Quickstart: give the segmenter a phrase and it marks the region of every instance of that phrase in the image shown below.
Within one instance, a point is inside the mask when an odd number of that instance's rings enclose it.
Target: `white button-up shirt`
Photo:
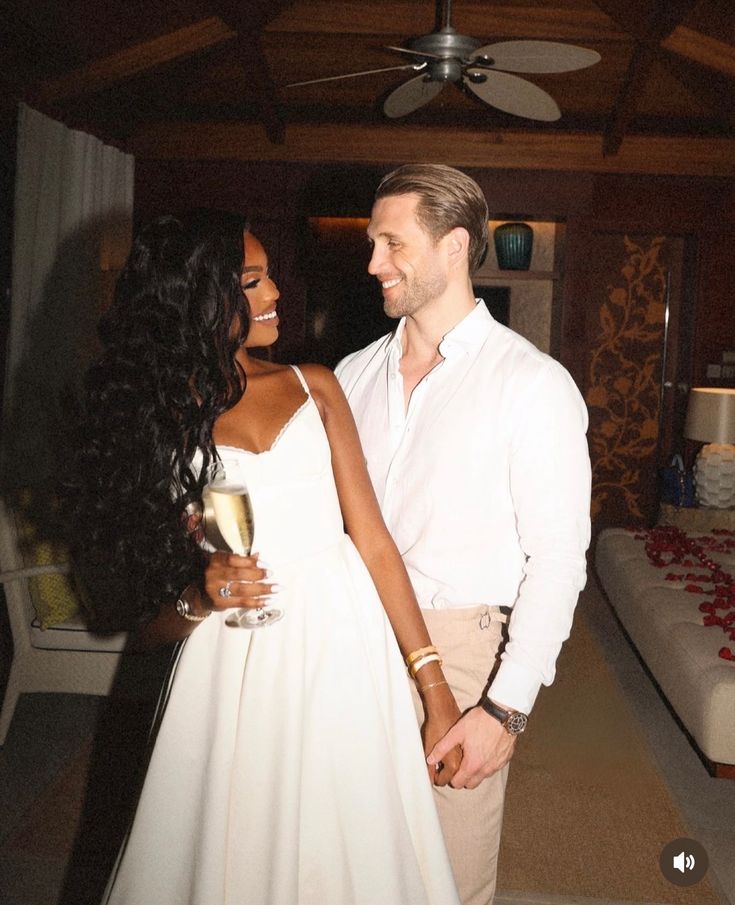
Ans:
[[[508,643],[488,695],[506,706],[529,713],[541,684],[551,685],[561,644],[568,637],[578,595],[586,580],[585,552],[589,543],[590,462],[586,440],[587,412],[579,392],[565,368],[518,335],[496,322],[480,299],[474,310],[446,335],[438,348],[443,360],[415,387],[406,410],[400,363],[405,320],[400,321],[396,332],[345,358],[335,369],[355,416],[368,468],[385,520],[403,558],[422,608],[453,608],[485,604],[512,607]]]

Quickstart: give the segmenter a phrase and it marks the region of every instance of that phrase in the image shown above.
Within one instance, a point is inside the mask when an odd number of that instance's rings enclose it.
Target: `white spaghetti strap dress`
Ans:
[[[367,570],[343,527],[326,436],[317,408],[299,371],[295,369],[308,396],[269,450],[258,455],[237,448],[219,447],[225,469],[240,469],[250,491],[255,516],[255,550],[270,564],[283,588],[277,604],[286,613],[279,622],[256,632],[226,627],[223,614],[215,613],[194,630],[181,652],[131,830],[105,894],[105,905],[458,905],[458,899],[433,800],[401,655]]]

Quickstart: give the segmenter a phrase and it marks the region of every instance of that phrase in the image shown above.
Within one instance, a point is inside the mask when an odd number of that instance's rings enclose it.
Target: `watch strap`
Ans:
[[[510,711],[503,709],[497,705],[487,697],[483,697],[480,706],[491,716],[503,724],[510,714]]]
[[[501,724],[510,735],[517,735],[525,730],[528,720],[528,716],[520,711],[507,710],[497,705],[487,697],[483,697],[480,703],[482,709]]]

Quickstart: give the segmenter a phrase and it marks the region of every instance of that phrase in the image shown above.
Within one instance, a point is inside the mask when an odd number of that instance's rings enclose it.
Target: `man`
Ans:
[[[486,255],[488,211],[480,187],[463,173],[444,165],[405,165],[384,178],[377,191],[368,230],[372,253],[368,271],[380,281],[386,314],[400,319],[396,331],[343,360],[336,369],[355,416],[370,473],[387,524],[402,554],[430,632],[463,715],[428,757],[438,771],[442,759],[456,744],[462,747],[462,761],[450,785],[434,791],[463,905],[488,905],[493,901],[507,767],[541,685],[551,685],[561,644],[568,636],[579,591],[585,586],[585,554],[589,541],[590,466],[586,440],[587,412],[573,381],[562,366],[492,318],[483,302],[474,298],[471,277]]]

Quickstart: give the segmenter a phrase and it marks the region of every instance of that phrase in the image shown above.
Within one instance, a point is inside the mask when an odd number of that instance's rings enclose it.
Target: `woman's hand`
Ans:
[[[221,552],[211,553],[209,563],[205,570],[203,594],[193,585],[183,590],[181,595],[189,605],[194,619],[183,618],[178,612],[175,601],[171,600],[161,607],[157,616],[141,626],[135,634],[132,643],[139,649],[146,650],[183,640],[202,624],[209,612],[244,607],[256,608],[265,604],[279,589],[267,564],[259,560],[257,554],[245,557]],[[230,596],[223,597],[219,593],[220,589],[229,586]]]
[[[221,610],[246,607],[255,608],[265,605],[281,588],[274,580],[272,570],[257,555],[243,556],[221,552],[211,553],[208,566],[205,570],[204,604],[208,609]],[[223,589],[229,589],[229,594],[225,597],[219,592]]]
[[[426,717],[421,732],[425,755],[428,756],[437,742],[444,737],[461,716],[461,712],[448,686],[444,685],[427,690],[422,696]],[[433,784],[440,786],[448,785],[459,767],[462,759],[462,750],[458,745],[445,755],[439,765],[429,767],[429,776]]]

